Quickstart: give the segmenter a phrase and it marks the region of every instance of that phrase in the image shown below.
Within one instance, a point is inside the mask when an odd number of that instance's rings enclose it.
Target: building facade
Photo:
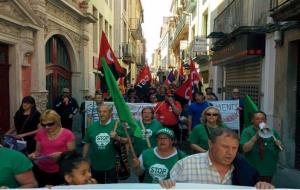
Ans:
[[[4,87],[1,92],[1,100],[0,107],[1,109],[0,122],[2,122],[1,133],[7,131],[9,127],[13,127],[13,115],[20,105],[22,97],[30,94],[36,98],[38,108],[42,111],[51,105],[53,98],[57,96],[61,93],[62,88],[67,87],[71,89],[73,96],[77,98],[81,97],[88,87],[88,73],[85,64],[88,63],[88,40],[89,42],[88,27],[89,23],[95,22],[95,18],[87,10],[88,6],[88,2],[83,0],[79,1],[45,0],[12,0],[12,1],[0,1],[0,28],[1,80],[1,85]]]
[[[272,43],[274,48],[272,54],[270,54],[270,58],[274,64],[274,103],[272,108],[278,124],[281,126],[281,132],[283,141],[286,145],[285,152],[283,159],[284,163],[290,168],[294,168],[298,170],[298,175],[300,168],[300,124],[299,126],[300,116],[299,112],[300,108],[300,65],[300,2],[296,0],[270,0],[270,15],[271,19],[269,23],[271,27],[267,40]]]

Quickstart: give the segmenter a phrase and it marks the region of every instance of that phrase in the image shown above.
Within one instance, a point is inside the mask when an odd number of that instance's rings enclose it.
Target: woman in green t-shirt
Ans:
[[[215,107],[211,106],[207,108],[202,112],[201,123],[195,126],[189,136],[189,140],[191,149],[195,152],[197,153],[206,152],[208,149],[208,137],[213,130],[220,127],[227,127],[223,124],[220,110]]]

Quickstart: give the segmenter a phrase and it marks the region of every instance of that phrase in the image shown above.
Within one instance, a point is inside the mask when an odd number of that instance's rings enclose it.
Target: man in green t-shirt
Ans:
[[[114,140],[119,141],[122,143],[127,143],[128,139],[125,134],[124,128],[122,126],[112,119],[112,107],[106,104],[102,104],[98,107],[99,117],[99,122],[94,123],[87,129],[86,134],[84,138],[83,157],[86,158],[90,149],[90,154],[91,168],[92,176],[100,183],[117,183],[116,166],[116,151],[113,143]]]
[[[33,166],[30,160],[21,153],[14,150],[13,150],[3,147],[0,145],[0,178],[0,189],[5,188],[33,188],[38,186],[35,178],[32,171],[32,166]]]
[[[156,134],[157,142],[157,147],[149,149],[143,151],[139,158],[140,159],[134,158],[133,161],[133,165],[135,172],[139,175],[145,175],[143,182],[146,183],[157,183],[161,180],[169,178],[169,172],[175,163],[187,155],[183,152],[178,150],[173,146],[174,142],[175,136],[173,131],[167,128],[163,128],[158,130]]]
[[[266,125],[266,115],[263,111],[259,111],[253,114],[252,121],[253,125],[246,128],[242,131],[240,143],[244,152],[244,155],[251,165],[257,169],[260,175],[260,180],[270,183],[272,182],[272,177],[276,171],[277,163],[279,159],[279,153],[282,146],[279,135],[273,128],[269,129],[272,131],[269,136],[262,137],[259,133],[260,131],[259,125],[262,124]]]

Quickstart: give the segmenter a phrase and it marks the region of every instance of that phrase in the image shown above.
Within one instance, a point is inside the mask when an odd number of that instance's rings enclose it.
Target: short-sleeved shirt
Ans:
[[[206,150],[208,150],[208,135],[205,128],[205,125],[201,124],[195,126],[192,131],[190,135],[189,136],[189,141],[191,144],[195,144]],[[210,134],[211,134],[215,128],[207,127],[209,135]],[[227,127],[223,124],[222,124],[218,126],[218,128],[223,127]]]
[[[46,156],[56,152],[63,152],[68,151],[68,144],[73,141],[75,140],[75,135],[69,130],[65,128],[62,128],[62,131],[58,137],[54,139],[50,139],[48,138],[46,130],[42,128],[38,130],[38,131],[35,138],[38,144],[39,142],[40,146],[40,155],[38,156]],[[48,173],[52,173],[59,172],[59,165],[54,160],[50,159],[41,159],[36,162],[39,168],[44,171]]]
[[[196,125],[197,125],[201,123],[200,121],[202,114],[203,110],[207,108],[208,106],[209,108],[209,103],[207,101],[203,101],[205,102],[199,103],[195,102],[191,104],[188,108],[188,115],[192,117],[192,125],[191,125],[193,129]]]
[[[271,176],[275,173],[277,164],[279,157],[279,149],[275,143],[274,139],[271,137],[269,138],[261,138],[262,142],[262,144],[264,147],[264,151],[263,159],[260,158],[260,154],[259,151],[260,145],[258,141],[257,141],[249,152],[244,153],[245,157],[252,166],[257,169],[260,175],[263,176]],[[242,147],[246,143],[255,135],[257,131],[253,126],[249,126],[242,131],[240,143]],[[276,139],[280,139],[279,135],[273,128],[274,137],[275,135]]]
[[[145,171],[144,183],[159,183],[160,180],[168,179],[169,177],[169,173],[172,168],[177,161],[185,157],[186,155],[185,153],[179,150],[175,150],[175,152],[170,155],[166,157],[161,157],[157,152],[157,147],[154,148],[145,150],[140,157],[140,161],[142,169]]]
[[[172,106],[168,103],[164,101],[162,102],[157,103],[155,109],[156,114],[156,118],[162,125],[166,126],[165,125],[169,126],[176,125],[178,124],[179,116],[174,113]],[[178,108],[181,112],[182,110],[181,104],[177,101],[174,102],[176,108]]]
[[[83,141],[90,144],[90,153],[91,167],[96,170],[99,171],[104,171],[112,169],[115,167],[116,159],[116,151],[113,144],[113,140],[110,136],[111,133],[114,129],[115,122],[116,121],[112,120],[108,123],[109,124],[103,125],[99,123],[100,122],[94,123],[88,128],[87,129],[86,134]],[[119,136],[126,137],[125,132],[122,125],[119,123],[116,131]]]
[[[137,121],[139,126],[140,127],[141,127],[142,134],[142,138],[139,138],[134,136],[134,145],[135,153],[139,156],[142,152],[144,150],[151,147],[149,147],[148,147],[146,139],[148,137],[152,148],[153,147],[155,147],[157,145],[156,134],[157,131],[162,128],[162,125],[155,119],[154,119],[148,124],[144,123],[144,126],[146,130],[143,130],[141,126],[140,121]]]
[[[15,178],[15,176],[31,170],[33,166],[31,161],[21,153],[13,150],[2,147],[0,147],[0,175],[0,187],[5,186],[11,188],[16,188],[20,186]]]
[[[228,172],[227,172],[222,180],[217,170],[213,165],[208,155],[208,151],[204,153],[200,153],[192,155],[178,161],[173,167],[170,172],[170,177],[171,179],[177,181],[175,182],[192,183],[197,183],[216,184],[220,184],[231,185],[232,183],[232,173],[234,169],[234,166],[232,165]]]

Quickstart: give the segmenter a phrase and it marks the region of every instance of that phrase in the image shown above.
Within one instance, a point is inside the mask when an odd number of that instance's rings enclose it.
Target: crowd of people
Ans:
[[[276,171],[279,153],[283,146],[278,133],[272,128],[272,137],[261,137],[261,124],[267,125],[267,115],[261,111],[253,113],[252,126],[243,126],[242,119],[239,133],[228,128],[222,121],[222,114],[218,108],[212,106],[209,101],[218,101],[218,97],[213,93],[211,88],[205,89],[205,94],[200,91],[193,93],[193,102],[190,104],[176,95],[174,86],[151,86],[146,94],[139,96],[134,86],[129,86],[124,98],[127,102],[136,103],[145,102],[154,104],[141,110],[141,118],[136,121],[141,131],[141,136],[137,136],[131,126],[127,126],[112,117],[112,107],[104,102],[110,97],[97,90],[94,96],[88,96],[84,98],[94,102],[87,110],[84,102],[79,106],[68,88],[64,88],[61,95],[54,102],[53,107],[40,113],[36,107],[34,98],[30,96],[24,97],[21,105],[14,117],[15,127],[9,130],[5,135],[1,135],[0,158],[1,162],[0,187],[16,188],[37,187],[64,185],[118,183],[117,159],[118,151],[116,144],[126,146],[130,165],[138,179],[142,183],[158,183],[164,188],[172,188],[177,182],[186,183],[225,184],[245,186],[255,186],[259,188],[272,188],[272,177]],[[73,117],[79,112],[82,118],[81,129],[81,144],[76,146],[76,139],[73,129]],[[13,146],[4,140],[7,135],[11,135],[15,138],[27,142],[26,150],[16,151]],[[238,89],[233,89],[233,99],[239,100],[239,113],[243,111],[243,101]],[[183,141],[189,145],[183,147]]]

